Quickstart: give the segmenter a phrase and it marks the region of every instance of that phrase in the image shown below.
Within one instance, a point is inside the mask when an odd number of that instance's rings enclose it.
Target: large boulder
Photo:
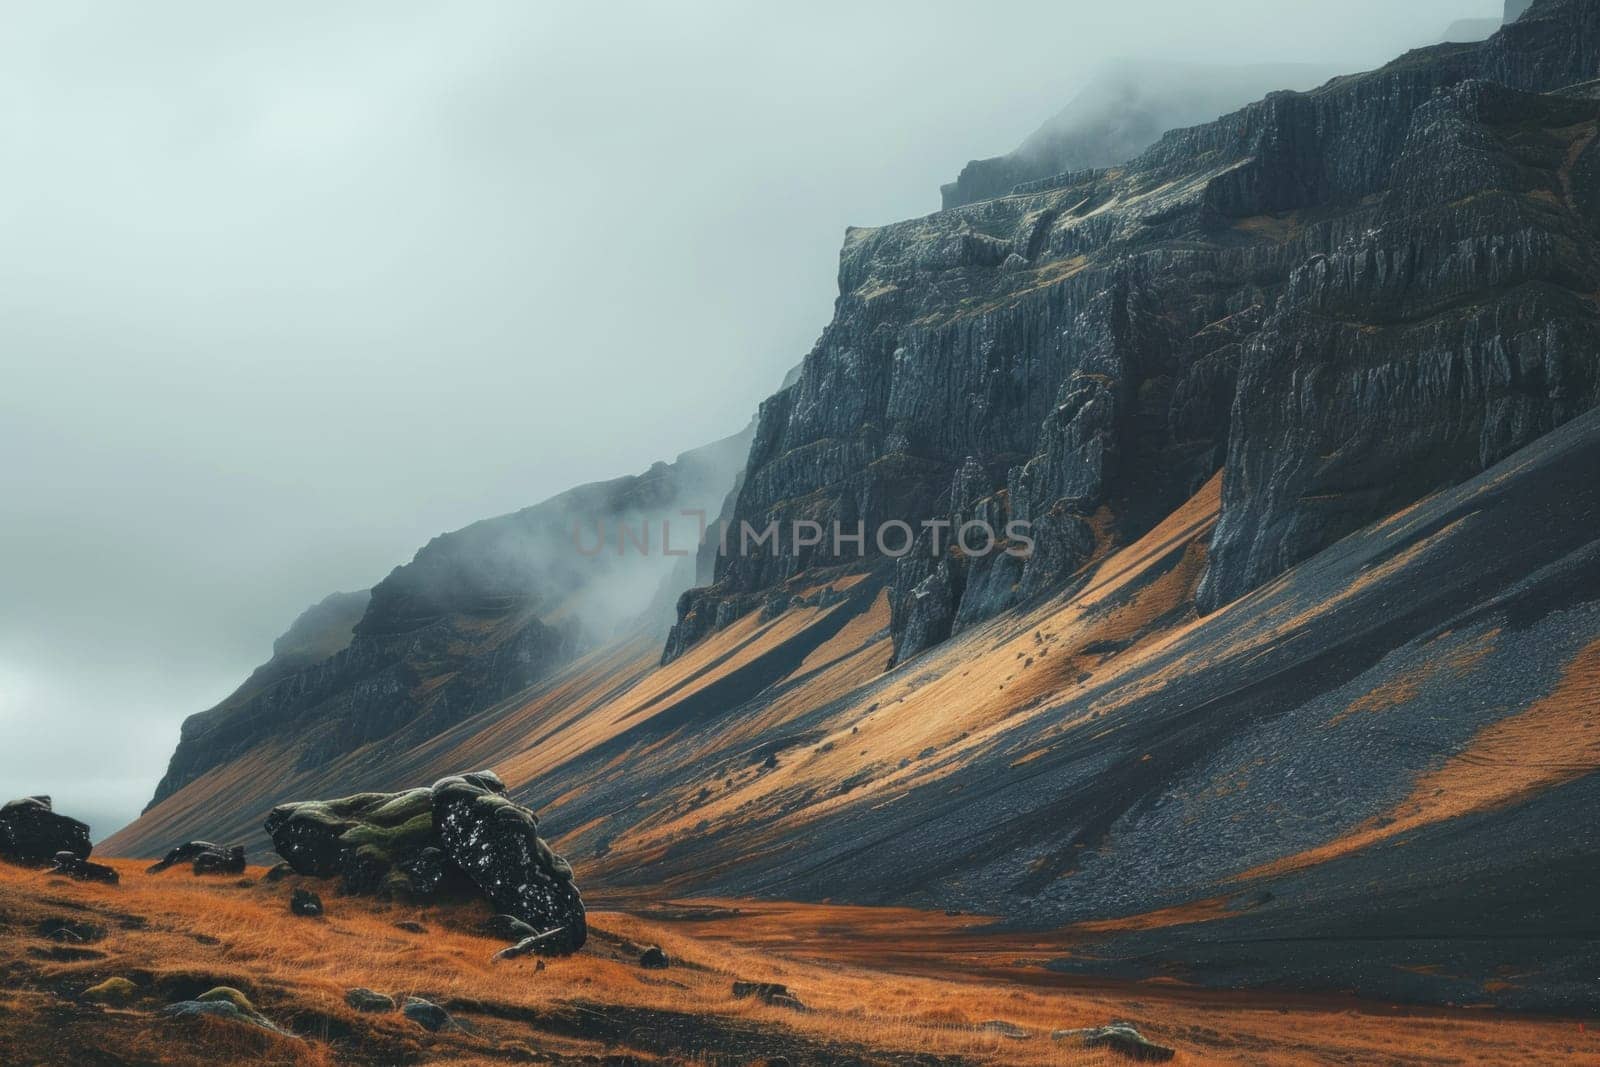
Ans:
[[[345,891],[429,899],[445,895],[485,896],[496,910],[521,926],[509,940],[523,941],[537,934],[541,953],[558,954],[576,951],[587,939],[584,908],[570,866],[538,837],[535,813],[507,798],[505,784],[490,770],[443,778],[434,785],[395,793],[363,793],[337,800],[285,803],[273,809],[264,826],[276,849],[298,875],[342,878]]]
[[[431,896],[446,887],[448,873],[433,830],[432,797],[430,789],[422,788],[396,793],[362,793],[336,800],[289,803],[274,807],[264,826],[277,851],[296,873],[324,877],[341,876],[346,892]]]
[[[18,863],[39,864],[50,862],[59,852],[69,852],[85,860],[92,850],[87,823],[54,813],[50,796],[33,796],[13,800],[0,807],[0,856]]]
[[[541,942],[549,953],[574,952],[586,941],[585,910],[569,864],[554,853],[537,834],[538,820],[532,811],[516,803],[475,776],[443,778],[433,786],[433,824],[446,854],[483,892],[499,910],[521,920],[548,936]]]

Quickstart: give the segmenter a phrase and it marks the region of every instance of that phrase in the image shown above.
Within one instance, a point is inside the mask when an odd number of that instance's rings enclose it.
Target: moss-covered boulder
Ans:
[[[587,939],[584,909],[570,866],[539,837],[535,813],[507,797],[505,784],[490,770],[444,778],[432,785],[396,793],[362,793],[336,800],[289,803],[274,808],[264,825],[276,849],[297,874],[342,878],[345,892],[426,898],[467,894],[485,897],[501,912],[525,924],[529,934],[539,934],[542,953],[574,952]]]
[[[449,873],[433,831],[432,794],[426,787],[395,793],[363,793],[341,799],[283,804],[273,809],[264,825],[276,849],[296,873],[324,877],[342,877],[347,892],[431,896],[449,887]]]
[[[127,978],[118,976],[109,978],[85,990],[82,995],[85,1000],[108,1004],[125,1004],[138,994],[138,986]]]
[[[247,996],[239,990],[230,986],[219,986],[211,989],[197,996],[195,1000],[203,1003],[222,1002],[231,1003],[243,1013],[256,1013],[256,1008]]]

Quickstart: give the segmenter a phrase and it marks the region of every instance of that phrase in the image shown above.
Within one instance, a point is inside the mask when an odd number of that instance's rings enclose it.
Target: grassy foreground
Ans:
[[[331,884],[299,879],[265,883],[258,868],[241,878],[198,879],[182,869],[146,876],[141,862],[117,861],[121,886],[88,885],[0,864],[0,1062],[7,1064],[343,1064],[565,1062],[864,1064],[994,1063],[1115,1065],[1131,1061],[1050,1037],[1053,1029],[1133,1022],[1146,1036],[1178,1049],[1175,1063],[1600,1063],[1600,1041],[1576,1021],[1511,1017],[1466,1008],[1413,1010],[1353,1001],[1216,993],[1167,984],[1091,986],[1044,971],[1038,953],[1062,954],[1064,946],[986,933],[981,920],[896,910],[723,901],[629,905],[629,911],[595,911],[591,946],[568,959],[492,961],[501,944],[478,931],[487,909],[468,905],[413,907],[337,896]],[[348,1007],[344,994],[354,986],[429,1000],[447,1009],[459,1027],[431,1034],[398,1012],[363,1014]],[[238,1021],[164,1017],[159,1009],[220,986],[237,988],[280,1033]],[[783,983],[806,1006],[805,1012],[732,995],[737,980]],[[319,890],[327,907],[319,920],[291,916],[286,899],[296,883]],[[644,970],[637,957],[645,945],[661,945],[672,961],[667,970]]]

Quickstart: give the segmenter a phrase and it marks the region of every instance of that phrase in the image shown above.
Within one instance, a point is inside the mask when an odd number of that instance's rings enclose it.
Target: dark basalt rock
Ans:
[[[281,1036],[300,1040],[297,1036],[277,1026],[260,1014],[244,994],[230,987],[217,987],[202,994],[194,1000],[177,1002],[161,1009],[161,1016],[178,1019],[202,1018],[246,1024]]]
[[[442,779],[433,786],[433,824],[447,857],[477,885],[496,907],[544,932],[559,928],[564,932],[551,945],[550,952],[576,951],[586,940],[585,911],[568,862],[553,853],[537,833],[537,816],[491,787],[497,784],[468,776]]]
[[[1052,1040],[1077,1042],[1086,1049],[1105,1048],[1135,1062],[1166,1062],[1175,1058],[1176,1051],[1172,1048],[1152,1042],[1140,1034],[1133,1026],[1125,1024],[1112,1024],[1104,1027],[1057,1030],[1051,1033]]]
[[[357,987],[347,991],[345,999],[347,1004],[356,1011],[366,1013],[386,1013],[396,1010],[396,1003],[392,997],[365,988]]]
[[[191,841],[170,850],[161,860],[147,868],[147,873],[154,874],[160,873],[180,863],[190,863],[194,874],[242,874],[246,867],[246,857],[244,846],[222,846],[204,841]]]
[[[402,1013],[409,1019],[425,1029],[436,1032],[442,1030],[455,1028],[456,1024],[445,1009],[425,999],[412,996],[407,998],[402,1008]]]
[[[244,872],[246,865],[246,854],[243,846],[233,846],[227,849],[214,852],[204,852],[194,858],[192,865],[193,873],[197,875],[218,874],[238,874]]]
[[[82,881],[92,881],[107,884],[118,884],[120,880],[119,872],[110,866],[89,861],[72,851],[60,851],[54,856],[51,873],[60,874]]]
[[[670,961],[666,953],[658,946],[649,946],[640,953],[639,964],[643,969],[669,969]]]
[[[73,944],[91,943],[104,939],[107,932],[105,927],[98,924],[57,917],[47,919],[38,924],[36,928],[40,936],[60,943]]]
[[[431,793],[426,787],[398,793],[364,793],[332,801],[310,801],[279,805],[270,814],[264,826],[279,854],[300,874],[342,878],[344,889],[351,893],[431,896],[443,888],[449,875],[433,831]]]
[[[732,985],[732,994],[735,999],[755,998],[769,1005],[803,1012],[807,1010],[804,1004],[783,984],[768,982],[735,981]]]
[[[530,955],[559,955],[568,953],[566,931],[561,927],[555,927],[545,931],[525,938],[510,946],[495,953],[492,958],[496,960],[508,960]]]
[[[492,917],[484,922],[483,927],[484,932],[492,937],[509,942],[516,943],[537,935],[540,932],[521,920],[511,915],[499,914]]]
[[[50,796],[33,796],[13,800],[0,807],[0,857],[23,864],[42,864],[53,860],[58,852],[69,852],[85,860],[93,851],[87,824],[54,812]]]
[[[535,814],[505,797],[505,783],[490,770],[441,779],[433,785],[397,793],[363,793],[337,800],[289,803],[273,808],[265,827],[278,851],[298,874],[341,878],[345,892],[431,899],[444,895],[484,895],[502,914],[491,921],[506,940],[523,941],[538,935],[541,952],[574,952],[586,939],[583,905],[569,866],[538,837]]]
[[[318,917],[324,914],[323,904],[319,895],[309,890],[301,888],[295,888],[291,893],[289,901],[289,907],[292,914],[303,917]]]

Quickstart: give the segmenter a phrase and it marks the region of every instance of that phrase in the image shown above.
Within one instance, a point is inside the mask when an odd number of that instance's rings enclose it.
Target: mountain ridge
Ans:
[[[1212,123],[1171,131],[1126,166],[1057,175],[997,198],[846,236],[834,317],[794,378],[763,404],[721,517],[736,524],[1028,521],[1038,544],[1029,558],[917,550],[901,558],[809,547],[702,555],[666,644],[635,630],[484,689],[442,717],[394,715],[382,692],[346,738],[308,714],[302,730],[243,734],[104,846],[113,853],[147,853],[202,834],[260,843],[260,814],[276,801],[384,788],[469,766],[494,766],[574,865],[587,896],[616,903],[695,895],[823,900],[977,912],[1015,929],[1067,929],[1085,945],[1048,960],[1051,969],[1219,984],[1351,989],[1388,998],[1560,1011],[1592,1004],[1583,968],[1600,758],[1588,736],[1600,610],[1594,472],[1600,440],[1600,104],[1578,88],[1600,76],[1600,8],[1574,0],[1543,0],[1483,44],[1440,44],[1306,93],[1278,92]],[[523,578],[419,568],[374,599],[356,642],[469,611]],[[1504,927],[1516,944],[1477,935]]]

